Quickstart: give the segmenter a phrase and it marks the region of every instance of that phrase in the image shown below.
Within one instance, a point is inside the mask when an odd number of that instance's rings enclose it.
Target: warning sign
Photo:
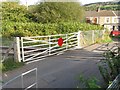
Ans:
[[[63,44],[63,40],[64,39],[60,38],[58,40],[58,45],[61,47]]]

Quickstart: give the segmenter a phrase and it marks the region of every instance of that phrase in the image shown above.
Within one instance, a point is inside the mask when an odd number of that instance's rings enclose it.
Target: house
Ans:
[[[88,23],[97,24],[101,25],[110,30],[120,30],[120,11],[116,11],[106,10],[102,10],[98,9],[97,11],[87,11],[85,12],[86,22]]]

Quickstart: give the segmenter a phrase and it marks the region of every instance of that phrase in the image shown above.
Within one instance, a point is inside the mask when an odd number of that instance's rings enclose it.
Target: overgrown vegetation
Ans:
[[[15,36],[33,36],[42,35],[46,35],[61,34],[59,33],[63,34],[67,33],[76,32],[80,30],[82,31],[91,30],[103,30],[103,27],[98,25],[93,25],[85,23],[75,22],[64,22],[54,23],[50,24],[52,23],[45,24],[39,23],[40,24],[36,23],[23,23],[19,22],[21,23],[17,22],[3,22],[2,29],[3,29],[2,31],[2,35],[6,37]]]
[[[81,23],[81,21],[83,18],[83,13],[84,11],[81,6],[80,3],[74,2],[76,3],[68,2],[56,2],[58,3],[48,2],[50,3],[46,2],[41,3],[31,6],[29,6],[29,10],[24,6],[19,4],[18,2],[3,2],[2,5],[2,10],[1,8],[2,14],[2,31],[0,31],[3,37],[20,36],[33,36],[53,34],[65,33],[76,32],[79,30],[99,30],[103,29],[103,27],[98,25],[92,25],[84,23]]]
[[[106,30],[103,36],[102,35],[102,39],[100,38],[96,40],[96,43],[108,43],[113,42],[113,41],[110,36],[109,37],[110,32]]]
[[[2,8],[0,10],[2,13],[2,21],[9,22],[7,21],[18,22],[30,22],[31,20],[31,18],[28,18],[27,15],[31,15],[32,14],[28,12],[25,6],[21,5],[20,6],[18,2],[2,2]],[[4,22],[3,23],[4,25]]]
[[[7,59],[2,63],[0,65],[0,70],[4,71],[2,72],[10,71],[14,69],[18,68],[24,65],[24,63],[22,62],[15,62],[13,58],[9,58]]]
[[[105,59],[100,62],[98,66],[99,66],[99,71],[100,69],[101,74],[103,77],[106,83],[109,85],[110,82],[114,80],[117,75],[120,74],[120,48],[119,47],[112,50],[109,50],[106,52],[104,54]]]
[[[36,5],[31,6],[33,7],[29,7],[29,11],[36,17],[36,21],[35,19],[36,22],[47,23],[55,23],[63,21],[66,22],[73,21],[77,22],[76,21],[80,22],[82,20],[83,16],[83,9],[80,4],[81,3],[75,2],[41,2]],[[75,1],[77,0],[73,0]]]
[[[98,80],[94,77],[89,78],[85,79],[87,78],[83,77],[83,75],[80,75],[79,80],[80,84],[79,82],[80,85],[76,87],[79,88],[81,90],[83,90],[80,88],[89,88],[89,89],[93,88],[97,89],[98,88],[102,88],[98,85],[97,84]]]

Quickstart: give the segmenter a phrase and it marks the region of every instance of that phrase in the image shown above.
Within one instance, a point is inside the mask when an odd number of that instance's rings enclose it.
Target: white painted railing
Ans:
[[[12,87],[12,85],[10,84],[17,83],[17,85],[21,85],[21,87],[19,87],[19,88],[22,88],[22,89],[27,90],[33,87],[37,89],[38,88],[38,85],[37,84],[38,81],[37,81],[37,75],[38,73],[37,73],[37,68],[32,69],[26,72],[25,72],[13,78],[14,78],[6,82],[7,82],[2,85],[2,89],[6,89],[6,88],[18,88],[17,86],[15,87],[16,86]],[[31,80],[31,82],[34,82],[29,85],[27,85],[30,82],[27,82],[27,79],[26,78],[28,78],[28,77],[26,77],[26,76],[30,76],[28,74],[32,74],[34,72],[34,75],[33,76],[36,78],[34,80]],[[17,80],[17,79],[20,79],[20,80]],[[25,76],[26,78],[24,78]],[[32,76],[31,78],[33,78]],[[17,82],[15,82],[17,80]],[[27,86],[25,86],[26,84]],[[30,79],[30,77],[29,78]],[[26,82],[25,81],[26,81]],[[26,83],[27,83],[27,84]]]
[[[57,54],[65,51],[71,48],[73,48],[77,47],[78,44],[77,39],[78,33],[71,33],[69,34],[60,34],[56,35],[42,36],[26,37],[21,37],[21,41],[22,55],[22,61],[25,62],[33,60],[37,60],[48,56]],[[63,44],[61,48],[58,44],[58,39],[61,38],[63,39]]]

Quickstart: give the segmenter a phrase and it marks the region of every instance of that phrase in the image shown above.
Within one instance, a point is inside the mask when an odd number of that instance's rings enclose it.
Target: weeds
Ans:
[[[101,74],[103,77],[106,83],[109,85],[110,82],[115,79],[115,78],[120,72],[120,49],[118,46],[117,49],[109,50],[106,52],[104,54],[105,59],[100,62],[98,66]]]
[[[22,62],[15,62],[13,58],[8,58],[8,59],[4,61],[4,62],[0,64],[0,70],[1,68],[3,72],[9,71],[20,67],[24,65],[24,63]]]
[[[82,87],[80,84],[77,88],[85,87],[83,88],[101,88],[98,84],[97,86],[97,82],[100,80],[98,80],[94,77],[93,77],[86,79],[82,76],[84,75],[80,75],[79,79],[80,83],[81,85],[82,83]]]

